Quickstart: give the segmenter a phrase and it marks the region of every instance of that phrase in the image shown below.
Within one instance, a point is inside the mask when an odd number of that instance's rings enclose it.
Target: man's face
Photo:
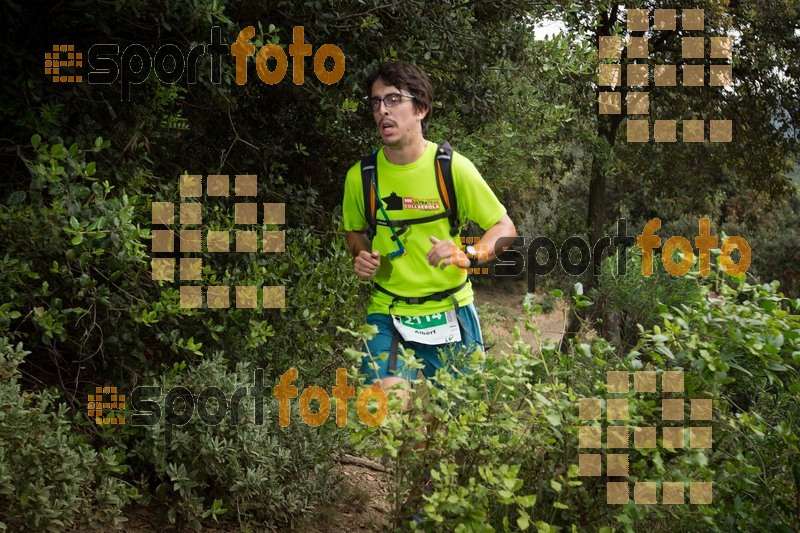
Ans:
[[[412,98],[402,97],[398,105],[391,107],[387,107],[384,101],[377,110],[372,111],[381,136],[385,145],[392,147],[401,147],[422,136],[421,123],[427,112],[424,108],[416,110]],[[386,85],[380,77],[373,83],[371,95],[372,98],[383,98],[391,94],[411,94],[392,85]]]

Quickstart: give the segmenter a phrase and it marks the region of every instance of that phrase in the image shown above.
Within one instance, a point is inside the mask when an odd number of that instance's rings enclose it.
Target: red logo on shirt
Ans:
[[[408,209],[430,211],[440,209],[440,198],[435,198],[419,199],[411,197],[403,197],[403,208]]]

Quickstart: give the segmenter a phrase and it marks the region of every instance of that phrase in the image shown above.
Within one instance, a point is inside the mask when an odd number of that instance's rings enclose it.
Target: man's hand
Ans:
[[[438,267],[443,269],[452,264],[461,268],[465,268],[469,266],[470,262],[465,253],[449,239],[440,240],[433,236],[429,237],[434,246],[427,254],[426,258],[431,266]]]
[[[354,259],[354,271],[359,278],[366,279],[370,279],[375,275],[380,264],[380,255],[378,251],[374,251],[370,252],[362,249]]]

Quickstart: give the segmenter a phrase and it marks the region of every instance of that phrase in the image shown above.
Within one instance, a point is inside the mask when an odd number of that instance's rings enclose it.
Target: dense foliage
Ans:
[[[659,91],[659,113],[721,112],[747,124],[730,145],[629,145],[596,109],[597,35],[624,31],[624,12],[603,2],[467,1],[438,2],[194,0],[190,2],[95,0],[82,2],[0,0],[0,13],[7,27],[0,37],[4,82],[0,87],[0,419],[0,529],[119,528],[127,505],[150,506],[165,521],[197,529],[215,519],[257,529],[292,527],[307,519],[337,491],[332,457],[356,445],[390,464],[395,521],[404,525],[415,507],[401,505],[409,499],[424,506],[423,525],[451,530],[457,523],[494,528],[636,526],[646,523],[736,529],[797,527],[791,504],[798,493],[796,422],[798,349],[797,294],[799,285],[797,149],[798,10],[789,3],[702,1],[712,34],[736,29],[736,94]],[[342,179],[349,166],[378,143],[360,82],[375,63],[394,58],[415,61],[431,74],[436,90],[430,139],[449,140],[480,168],[525,237],[613,234],[612,217],[625,217],[631,234],[655,215],[665,222],[660,234],[694,236],[699,216],[710,216],[716,232],[747,237],[754,252],[748,280],[617,277],[605,265],[596,288],[572,307],[587,310],[584,333],[607,338],[534,352],[523,343],[461,377],[442,376],[410,413],[390,418],[379,428],[293,425],[279,429],[271,394],[264,399],[264,424],[258,424],[243,404],[240,425],[203,423],[99,426],[86,417],[86,399],[98,386],[184,388],[195,400],[210,386],[231,395],[262,368],[268,391],[290,366],[299,370],[298,388],[332,383],[335,368],[351,364],[345,349],[359,343],[336,328],[357,331],[365,310],[366,284],[358,283],[341,236]],[[687,388],[715,399],[714,451],[682,455],[660,450],[632,456],[635,476],[651,479],[713,479],[719,489],[713,506],[662,510],[606,506],[601,485],[575,476],[577,397],[603,394],[604,372],[608,369],[687,369]],[[286,253],[204,255],[201,283],[283,285],[287,289],[285,309],[181,309],[177,282],[152,281],[151,204],[180,201],[178,177],[183,174],[258,174],[258,201],[286,203]],[[214,39],[228,46],[252,24],[256,51],[269,42],[287,48],[300,24],[314,50],[329,42],[343,49],[346,74],[332,86],[318,81],[307,59],[304,83],[263,84],[250,58],[247,84],[236,84],[233,56],[199,56],[196,82],[163,83],[155,73],[125,90],[121,83],[53,83],[43,72],[43,56],[54,44],[68,43],[85,52],[94,44],[141,45],[152,56],[169,44],[187,52]],[[211,229],[233,229],[233,200],[206,197],[202,222]],[[561,21],[570,31],[546,40],[535,40],[533,29],[546,18]],[[674,61],[676,41],[668,39],[653,48],[658,60]],[[547,283],[564,288],[577,281],[554,271]],[[671,1],[646,1],[636,6],[682,8]],[[633,400],[644,413],[654,412],[652,398]],[[422,480],[433,471],[433,491],[421,495]],[[707,301],[711,283],[722,304]]]
[[[622,529],[791,531],[798,520],[794,505],[800,492],[800,435],[797,427],[800,355],[800,300],[789,300],[776,294],[776,285],[750,285],[742,279],[730,284],[716,277],[705,280],[691,273],[693,288],[683,303],[660,307],[658,323],[642,331],[635,348],[621,352],[602,339],[577,345],[573,354],[563,355],[555,344],[545,344],[540,352],[519,339],[503,357],[464,361],[464,373],[437,375],[437,386],[423,389],[428,393],[417,395],[411,411],[378,428],[354,427],[354,441],[391,466],[395,523],[462,531],[570,528],[598,530]],[[605,479],[579,476],[579,453],[629,453],[629,476],[613,479],[631,482],[713,482],[713,501],[708,505],[635,505],[633,501],[621,506],[606,505]],[[690,402],[686,401],[686,422],[662,421],[661,393],[634,393],[632,379],[629,393],[609,395],[607,371],[656,371],[659,384],[664,371],[684,371],[686,398],[712,399],[713,422],[689,422]],[[601,421],[604,443],[608,426],[628,427],[629,450],[596,450],[579,448],[579,427],[596,423],[580,419],[580,398],[620,398],[628,399],[630,419],[622,422]],[[677,425],[712,427],[712,449],[678,449],[667,446],[661,437],[661,428]],[[658,446],[633,449],[633,427],[657,427]],[[525,305],[529,318],[542,310],[531,305],[529,298]],[[577,296],[578,305],[592,305],[588,298]],[[531,320],[524,327],[536,330]]]
[[[125,520],[122,516],[122,508],[138,496],[138,491],[122,480],[126,467],[122,464],[126,456],[104,447],[98,451],[88,444],[72,424],[65,405],[57,402],[57,395],[52,391],[23,393],[19,384],[18,366],[27,354],[20,343],[13,347],[4,336],[0,341],[0,407],[0,444],[0,492],[4,510],[1,516],[0,528],[16,530],[60,531],[75,523],[93,527],[103,526],[112,527],[119,526]]]

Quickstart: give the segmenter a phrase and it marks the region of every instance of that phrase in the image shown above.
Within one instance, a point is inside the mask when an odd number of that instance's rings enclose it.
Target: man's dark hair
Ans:
[[[432,112],[433,94],[433,87],[427,74],[418,67],[410,63],[401,61],[393,61],[380,64],[365,80],[365,88],[368,99],[372,97],[372,88],[375,82],[379,79],[388,85],[392,85],[414,96],[413,103],[416,110],[427,107],[428,111],[422,122],[422,131],[425,135]]]

